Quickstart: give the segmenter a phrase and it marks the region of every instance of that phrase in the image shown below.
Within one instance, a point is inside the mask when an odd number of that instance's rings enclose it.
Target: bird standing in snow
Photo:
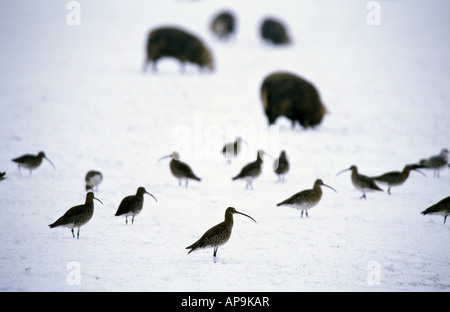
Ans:
[[[126,216],[126,225],[128,222],[127,220],[128,216],[132,216],[132,224],[134,224],[134,220],[135,216],[141,212],[143,208],[144,196],[142,195],[147,194],[153,197],[157,202],[157,199],[143,187],[139,187],[137,190],[136,195],[131,195],[124,198],[121,202],[114,216]]]
[[[424,215],[431,214],[439,214],[444,216],[444,224],[445,224],[447,217],[450,213],[450,196],[448,196],[435,204],[427,208],[426,210],[422,211],[423,216]]]
[[[12,161],[17,163],[20,172],[21,168],[22,167],[30,170],[30,175],[32,174],[32,170],[35,169],[41,165],[42,161],[44,158],[56,169],[55,165],[53,163],[50,159],[46,157],[45,153],[42,151],[37,154],[39,155],[26,154],[22,156],[12,159]]]
[[[75,239],[74,230],[72,230],[76,227],[78,228],[77,239],[79,239],[80,227],[87,223],[92,218],[94,210],[94,204],[93,200],[95,199],[103,204],[102,201],[95,197],[93,192],[88,192],[86,195],[85,204],[75,206],[71,208],[61,217],[53,223],[49,225],[50,228],[59,227],[59,226],[71,228],[72,235]]]
[[[233,214],[238,214],[243,215],[251,219],[256,223],[254,219],[248,215],[238,211],[233,207],[228,207],[225,212],[225,220],[210,229],[203,234],[201,238],[191,245],[185,248],[190,249],[189,254],[193,251],[200,248],[214,248],[213,257],[214,262],[216,262],[216,256],[218,248],[226,243],[230,238],[233,226]]]
[[[232,178],[232,180],[234,180],[241,179],[246,180],[247,184],[246,185],[246,189],[250,188],[253,189],[252,182],[255,179],[262,173],[262,168],[263,158],[262,160],[263,155],[269,155],[262,150],[259,150],[257,154],[257,158],[255,161],[248,164],[242,168],[239,174]]]
[[[337,192],[335,189],[328,185],[324,184],[321,179],[317,179],[314,184],[313,189],[304,190],[295,194],[289,198],[277,204],[277,206],[286,206],[301,210],[301,216],[303,219],[303,212],[305,211],[308,218],[308,210],[312,208],[318,204],[322,196],[322,191],[321,186],[327,187]]]
[[[342,172],[350,170],[352,171],[351,178],[352,183],[356,189],[362,192],[364,194],[360,197],[366,199],[366,192],[383,191],[382,189],[377,186],[373,179],[372,179],[367,176],[358,173],[358,168],[354,165],[353,164],[350,168],[342,170],[343,171],[338,172],[338,176]]]
[[[222,153],[225,158],[230,163],[232,158],[236,158],[240,153],[242,148],[242,143],[245,142],[241,137],[237,137],[235,141],[230,143],[225,144],[222,149]]]
[[[406,165],[402,171],[394,171],[385,173],[379,176],[372,177],[372,179],[379,182],[384,183],[388,185],[388,194],[391,195],[390,191],[392,186],[398,186],[403,184],[409,176],[410,171],[413,170],[419,172],[423,174],[420,170],[416,169],[414,165]]]
[[[179,185],[182,186],[181,181],[184,180],[185,182],[185,187],[189,186],[188,185],[188,180],[190,179],[195,180],[200,182],[201,180],[202,179],[195,175],[191,168],[186,163],[179,161],[180,157],[178,153],[179,152],[174,152],[171,154],[163,157],[159,159],[159,161],[166,158],[170,158],[172,159],[170,163],[170,169],[172,173],[179,181]]]
[[[95,191],[98,191],[98,186],[103,180],[103,176],[101,172],[99,171],[93,170],[89,170],[91,171],[88,171],[85,177],[86,186],[85,184],[86,191],[92,190],[93,192],[95,187]]]
[[[449,153],[448,149],[444,148],[445,149],[442,149],[439,155],[435,155],[430,157],[426,159],[421,159],[419,163],[418,168],[426,168],[433,169],[434,177],[440,177],[440,170],[445,169],[443,168],[447,167],[448,161],[448,153]]]
[[[283,150],[280,155],[279,158],[274,161],[274,169],[275,175],[276,173],[278,177],[278,181],[284,182],[285,180],[285,176],[288,172],[290,168],[289,162],[287,158],[286,152]]]

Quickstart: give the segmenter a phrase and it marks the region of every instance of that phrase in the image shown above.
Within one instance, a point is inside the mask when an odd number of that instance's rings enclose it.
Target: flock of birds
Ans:
[[[366,199],[366,192],[383,191],[377,186],[376,181],[387,184],[389,195],[391,187],[403,184],[408,177],[411,170],[420,172],[419,167],[433,170],[435,178],[440,176],[440,170],[446,167],[450,167],[448,160],[448,150],[443,148],[440,154],[421,160],[416,164],[406,165],[402,171],[395,171],[372,177],[358,173],[358,168],[354,165],[337,173],[338,175],[345,171],[351,171],[351,181],[354,187],[363,193],[362,198]],[[99,184],[104,180],[101,172],[92,169],[85,175],[86,189],[86,198],[84,204],[72,207],[53,223],[49,225],[50,228],[61,227],[70,228],[73,237],[75,238],[74,228],[78,228],[77,239],[80,235],[80,227],[89,222],[93,215],[94,209],[94,199],[103,204],[101,200],[95,197],[93,191],[97,191]],[[238,211],[233,207],[227,207],[224,221],[206,231],[200,239],[186,248],[191,252],[200,248],[214,248],[213,257],[215,262],[218,248],[227,242],[230,238],[233,225],[233,214],[241,214],[256,222],[251,216]],[[276,206],[285,206],[300,210],[302,219],[304,212],[308,218],[308,210],[314,207],[320,202],[322,195],[322,185],[336,192],[334,188],[324,183],[321,179],[316,179],[312,189],[303,190],[280,202]],[[114,216],[124,216],[127,225],[129,216],[133,219],[131,221],[134,225],[134,218],[143,210],[144,194],[148,194],[157,201],[156,197],[150,193],[143,187],[139,187],[134,195],[126,196],[120,203]],[[173,176],[179,180],[179,185],[184,179],[186,188],[189,179],[200,181],[188,164],[180,161],[178,152],[174,152],[169,155],[165,156],[160,159],[171,158],[170,169]],[[252,183],[262,172],[263,155],[271,156],[262,150],[258,150],[256,161],[246,164],[232,180],[241,179],[247,181],[246,188],[253,188]],[[52,161],[46,157],[45,153],[41,151],[37,155],[27,154],[11,160],[17,164],[20,171],[24,168],[28,169],[31,176],[33,170],[39,167],[45,159],[56,169]],[[421,214],[440,214],[444,216],[444,224],[450,212],[450,195],[424,210]],[[274,171],[278,176],[280,181],[284,181],[284,177],[289,171],[289,163],[286,151],[282,151],[279,158],[275,159],[273,167]],[[222,152],[225,158],[237,157],[241,149],[242,139],[238,137],[235,142],[224,145]],[[0,174],[0,179],[5,179],[6,172]]]
[[[403,184],[412,170],[423,174],[419,169],[424,168],[434,170],[434,177],[439,177],[439,171],[448,166],[448,149],[442,149],[441,154],[420,160],[417,164],[406,165],[402,171],[395,171],[372,177],[367,176],[359,173],[357,166],[353,165],[339,172],[351,171],[351,181],[354,187],[362,193],[361,198],[366,199],[366,193],[379,191],[383,191],[376,183],[385,183],[388,187],[387,193],[391,196],[391,188]],[[78,228],[77,239],[79,239],[81,227],[91,220],[94,210],[94,199],[103,204],[101,200],[95,197],[94,193],[103,179],[102,173],[93,169],[85,175],[86,189],[85,203],[70,208],[59,218],[48,227],[65,227],[71,229],[72,236],[75,238],[74,228]],[[252,217],[242,212],[237,211],[234,207],[228,207],[225,212],[224,221],[209,229],[196,242],[185,248],[189,250],[188,254],[195,250],[205,248],[213,248],[213,258],[216,262],[217,249],[229,240],[233,226],[233,215],[238,214],[247,217],[256,222]],[[322,195],[322,186],[337,192],[334,188],[324,183],[321,179],[316,179],[311,189],[303,190],[278,203],[277,206],[285,206],[300,210],[302,219],[304,212],[308,218],[308,211],[320,202]],[[147,194],[157,201],[156,197],[141,186],[137,188],[136,194],[124,197],[118,206],[115,216],[124,216],[127,225],[130,216],[133,225],[134,219],[143,209],[144,195]],[[161,160],[170,158],[170,170],[173,176],[179,181],[179,185],[184,184],[187,188],[189,180],[201,181],[188,164],[180,161],[180,156],[177,151],[158,159]],[[256,156],[256,160],[247,164],[231,180],[246,180],[246,189],[253,189],[253,181],[261,175],[264,156],[274,157],[260,149]],[[282,44],[290,42],[283,27],[276,21],[270,20],[263,23],[262,32],[263,39],[271,40],[274,44]],[[42,164],[44,158],[56,169],[52,161],[41,151],[37,155],[27,154],[11,160],[17,164],[19,169],[24,168],[29,170],[29,175]],[[217,17],[212,26],[214,32],[220,37],[227,38],[234,30],[234,22],[231,14]],[[281,151],[280,156],[274,160],[273,170],[278,177],[278,182],[284,182],[285,176],[289,171],[290,167],[286,151]],[[447,217],[450,213],[450,195],[424,210],[421,214],[443,214],[445,223]],[[242,149],[242,144],[246,142],[239,136],[236,141],[226,144],[222,150],[223,156],[230,162],[232,158],[237,157]],[[0,181],[6,179],[6,172],[0,172]]]

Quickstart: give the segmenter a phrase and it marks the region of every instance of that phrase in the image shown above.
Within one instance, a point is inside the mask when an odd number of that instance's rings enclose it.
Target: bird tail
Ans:
[[[58,220],[53,223],[49,225],[47,225],[51,228],[52,228],[56,227],[60,225],[58,221],[60,220]]]
[[[193,247],[193,245],[187,247],[184,249],[190,249],[188,253],[189,254],[197,248]]]

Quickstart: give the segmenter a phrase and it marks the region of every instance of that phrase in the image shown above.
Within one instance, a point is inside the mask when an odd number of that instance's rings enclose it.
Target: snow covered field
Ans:
[[[376,1],[380,8],[380,25],[368,25],[367,16],[373,12],[364,0],[272,1],[250,0],[79,1],[80,25],[68,25],[68,1],[1,1],[0,2],[1,83],[0,88],[0,171],[6,171],[7,179],[0,182],[0,291],[410,291],[450,291],[450,225],[439,216],[422,216],[420,212],[450,194],[450,169],[443,170],[439,179],[428,170],[425,177],[413,171],[405,184],[388,192],[369,193],[365,201],[351,183],[349,173],[335,174],[355,163],[360,172],[369,176],[402,169],[404,165],[438,153],[443,148],[450,148],[449,35],[448,0]],[[268,130],[258,90],[264,77],[276,70],[288,70],[315,83],[329,112],[316,130],[291,129],[289,120],[280,118],[276,126]],[[216,71],[202,73],[193,65],[182,75],[176,60],[161,60],[158,73],[142,73],[145,43],[149,29],[163,25],[180,25],[201,37],[214,53]],[[91,169],[101,170],[105,178],[95,195],[105,204],[96,203],[92,221],[81,228],[79,240],[73,239],[69,229],[47,227],[69,208],[85,201],[84,174]],[[206,230],[223,220],[225,210],[229,205],[253,217],[257,223],[236,214],[231,240],[218,250],[218,262],[213,264],[211,248],[188,254],[185,247],[197,240]],[[253,182],[254,190],[245,190],[245,181],[230,181],[245,164],[255,159],[258,147],[277,157],[284,148],[292,165],[285,183],[277,183],[270,158],[265,158],[263,174]],[[299,211],[275,205],[298,191],[311,187],[318,177],[339,192],[325,188],[320,204],[308,212],[310,217],[301,219]],[[285,22],[295,43],[287,47],[274,47],[261,42],[258,36],[259,23],[264,16],[277,16]],[[237,38],[223,43],[214,38],[208,28],[212,17],[222,8],[233,9],[238,19]],[[135,193],[142,185],[158,199],[158,203],[146,195],[142,212],[132,225],[114,214],[122,198]],[[159,158],[176,150],[202,180],[181,188],[169,170],[169,159],[158,162]],[[19,171],[11,158],[43,150],[57,167],[55,171],[46,161],[29,176],[26,170]],[[224,143],[232,140],[239,134],[248,142],[241,156],[228,165],[219,153]]]

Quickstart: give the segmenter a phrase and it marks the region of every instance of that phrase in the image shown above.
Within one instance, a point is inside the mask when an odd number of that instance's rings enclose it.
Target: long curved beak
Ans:
[[[154,198],[156,202],[158,202],[156,198],[150,193],[148,192],[144,192]]]
[[[324,186],[329,188],[333,190],[337,193],[337,191],[332,187],[328,185],[324,184],[321,184]]]
[[[241,212],[235,211],[235,213],[240,214],[247,217],[251,219],[256,223],[256,220],[255,220],[250,216]]]
[[[93,198],[98,201],[103,205],[103,202],[99,199],[95,197]]]
[[[55,165],[53,163],[49,158],[45,157],[45,158],[54,168],[55,169],[56,169]]]
[[[159,159],[158,158],[158,162],[166,158],[172,158],[172,155],[171,154],[169,155],[164,156]]]
[[[350,168],[346,168],[348,169],[345,169],[337,173],[337,175],[341,174],[343,172],[350,170]]]
[[[424,176],[426,177],[426,174],[419,170],[415,168],[413,168],[411,169],[420,173]]]

